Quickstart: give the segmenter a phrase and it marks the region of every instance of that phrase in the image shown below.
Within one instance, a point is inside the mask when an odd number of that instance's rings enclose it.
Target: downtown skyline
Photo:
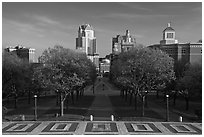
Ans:
[[[202,3],[200,2],[189,3],[179,2],[174,2],[170,3],[164,2],[160,3],[156,2],[153,3],[149,2],[144,3],[140,2],[128,3],[121,2],[117,3],[107,2],[102,3],[98,2],[94,3],[74,3],[70,2],[62,3],[30,3],[32,2],[24,3],[10,3],[2,2],[2,40],[3,48],[10,46],[14,46],[18,44],[28,47],[36,48],[36,59],[40,56],[44,50],[55,45],[61,45],[66,48],[75,49],[76,47],[76,40],[78,28],[81,25],[87,23],[91,25],[94,29],[97,43],[97,51],[101,57],[111,53],[112,37],[119,35],[124,35],[126,30],[130,30],[130,33],[136,38],[136,42],[148,46],[159,42],[162,38],[162,31],[167,27],[167,23],[171,21],[172,27],[176,32],[176,38],[180,43],[191,42],[196,42],[200,39],[202,39]]]

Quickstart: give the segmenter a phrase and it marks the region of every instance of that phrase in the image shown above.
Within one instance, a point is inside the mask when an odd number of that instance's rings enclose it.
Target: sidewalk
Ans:
[[[93,95],[92,88],[88,90],[85,91],[85,95],[91,95],[95,96],[94,101],[93,101],[91,106],[89,107],[87,112],[86,115],[87,116],[93,115],[95,119],[100,120],[104,118],[106,119],[111,117],[111,115],[114,115],[113,107],[111,103],[110,99],[108,95],[113,94],[113,92],[109,86],[108,87],[107,83],[102,80],[99,80],[95,85],[95,92]],[[104,88],[103,86],[104,84]]]
[[[3,122],[2,125],[2,134],[5,135],[191,135],[196,134],[201,135],[202,133],[202,124],[200,123],[193,123],[171,122],[151,122],[123,121],[70,121],[48,121],[50,122],[34,121],[36,122],[30,121],[24,122],[20,121],[22,122]]]

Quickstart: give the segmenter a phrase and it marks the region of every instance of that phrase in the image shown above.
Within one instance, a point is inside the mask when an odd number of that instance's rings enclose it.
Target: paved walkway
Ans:
[[[121,122],[115,121],[73,121],[59,121],[61,122],[55,121],[43,122],[39,121],[35,122],[31,121],[26,121],[28,122],[3,122],[2,127],[2,131],[3,135],[16,135],[20,134],[33,135],[49,135],[47,134],[54,135],[64,134],[71,135],[83,135],[106,134],[115,134],[124,135],[139,134],[170,135],[174,135],[176,134],[181,135],[202,134],[202,124],[200,123],[179,123],[173,122],[175,123],[169,122],[171,123],[163,122],[141,122],[119,121]]]
[[[94,100],[89,108],[87,114],[86,112],[86,116],[94,115],[94,120],[106,120],[112,116],[110,115],[114,115],[114,112],[112,104],[110,100],[109,95],[115,94],[115,95],[119,94],[119,91],[113,91],[111,87],[105,82],[102,80],[99,81],[98,80],[95,86],[95,92],[93,95],[92,88],[91,86],[87,91],[86,89],[85,95],[91,95],[95,96]]]

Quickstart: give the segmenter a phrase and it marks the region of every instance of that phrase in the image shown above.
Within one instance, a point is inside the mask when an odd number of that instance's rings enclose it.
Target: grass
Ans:
[[[169,102],[169,106],[170,112],[172,112],[178,115],[183,116],[183,118],[185,121],[194,122],[201,122],[202,120],[198,118],[195,114],[195,110],[197,109],[202,110],[202,101],[189,101],[189,108],[190,109],[186,110],[186,106],[184,98],[179,96],[176,100],[176,104],[174,107],[173,103],[173,99],[170,99]],[[158,105],[161,109],[165,109],[166,108],[166,104],[164,100],[163,101],[163,97],[156,98],[156,96],[148,96],[148,101],[153,102]]]
[[[108,94],[111,90],[116,89],[112,85],[108,83],[104,88],[104,92],[102,89],[103,87],[100,83],[95,89],[102,94],[107,94],[107,97],[103,98],[104,97],[98,97],[97,102],[94,106],[102,108],[106,107],[111,110],[90,110],[91,106],[93,106],[95,97],[92,94],[83,96],[76,101],[76,97],[73,105],[70,97],[68,104],[68,108],[66,108],[66,101],[64,104],[64,117],[56,117],[56,114],[60,112],[60,108],[56,104],[56,96],[48,96],[40,97],[37,102],[38,102],[38,120],[43,120],[47,121],[56,120],[88,120],[91,113],[98,115],[98,117],[105,117],[110,120],[110,113],[113,113],[117,121],[118,120],[125,120],[148,121],[165,121],[166,115],[166,103],[160,95],[159,99],[154,95],[148,95],[148,107],[145,107],[145,117],[141,117],[142,115],[142,102],[138,97],[137,102],[137,110],[134,109],[134,96],[132,99],[132,105],[129,105],[129,95],[127,101],[125,101],[125,97],[123,98],[117,94]],[[198,102],[199,101],[190,101],[189,106],[189,110],[185,110],[185,103],[184,99],[179,97],[176,101],[176,107],[173,106],[173,100],[169,100],[170,116],[170,121],[178,121],[178,115],[183,116],[184,121],[191,122],[203,122],[195,116],[195,109],[202,109],[202,101]],[[3,102],[3,106],[5,106],[9,110],[5,117],[10,120],[17,119],[15,120],[20,120],[19,115],[25,115],[26,120],[34,120],[34,99],[31,99],[31,103],[29,105],[27,99],[22,99],[17,101],[17,109],[14,109],[14,101],[7,102]],[[103,105],[107,104],[108,99],[112,105],[104,106]],[[105,78],[104,82],[106,83],[108,82]]]
[[[38,101],[38,112],[37,110],[38,116],[38,120],[55,120],[72,119],[75,117],[75,119],[79,118],[80,120],[83,114],[84,115],[86,114],[89,107],[92,103],[94,98],[94,96],[84,96],[79,99],[73,104],[72,105],[71,99],[68,103],[68,109],[66,109],[66,104],[64,104],[64,118],[60,117],[55,117],[56,113],[59,113],[60,111],[59,105],[58,107],[56,104],[56,97],[54,96],[51,96],[47,97],[41,97]],[[18,120],[21,118],[18,116],[23,115],[25,115],[27,121],[28,120],[33,120],[34,118],[34,103],[33,99],[29,105],[27,99],[22,99],[17,102],[17,109],[14,109],[13,106],[14,106],[13,102],[10,102],[6,104],[4,102],[4,106],[8,109],[8,113],[6,114],[6,118],[10,120],[14,119]]]
[[[134,101],[132,101],[132,105],[129,105],[129,101],[125,101],[125,99],[121,97],[117,96],[110,96],[110,99],[114,108],[114,111],[116,115],[119,119],[120,120],[138,120],[140,119],[141,121],[145,119],[147,119],[153,121],[161,121],[164,119],[160,115],[148,108],[145,108],[145,117],[142,118],[142,102],[138,100],[140,99],[138,97],[137,106],[137,110],[135,110],[134,105]]]

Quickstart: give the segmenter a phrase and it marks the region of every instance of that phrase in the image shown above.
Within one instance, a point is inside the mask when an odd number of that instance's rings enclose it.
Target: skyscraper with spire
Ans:
[[[76,39],[76,50],[81,52],[85,53],[90,60],[95,64],[98,69],[99,65],[99,54],[97,54],[96,49],[96,39],[93,28],[91,25],[87,24],[82,24],[84,25],[79,26],[78,33],[78,37]]]

